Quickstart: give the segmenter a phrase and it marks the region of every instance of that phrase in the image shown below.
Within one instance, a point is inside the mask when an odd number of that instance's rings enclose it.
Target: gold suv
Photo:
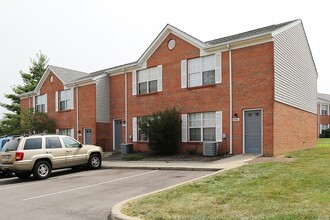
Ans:
[[[82,165],[87,164],[92,169],[99,169],[101,166],[103,155],[102,148],[92,145],[83,145],[74,139],[70,137],[62,135],[35,135],[27,137],[17,137],[6,143],[3,148],[0,155],[0,169],[15,173],[18,178],[25,179],[29,178],[32,173],[36,179],[45,179],[49,177],[53,169],[66,168],[70,167],[74,168],[78,168]]]

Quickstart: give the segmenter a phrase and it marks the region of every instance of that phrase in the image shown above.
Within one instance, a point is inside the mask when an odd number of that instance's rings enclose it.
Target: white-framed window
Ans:
[[[147,69],[138,71],[137,73],[138,83],[138,94],[144,94],[157,92],[157,67]]]
[[[36,96],[35,99],[35,108],[36,112],[41,112],[46,113],[47,111],[47,96],[45,93],[44,95]]]
[[[328,105],[323,105],[322,103],[321,108],[321,115],[328,115],[329,111],[328,113],[329,107]]]
[[[207,112],[203,113],[197,113],[189,114],[188,117],[189,138],[189,141],[196,141],[200,142],[207,141],[216,141],[216,116],[215,112]]]
[[[68,110],[72,108],[72,90],[70,89],[66,90],[63,90],[58,93],[59,95],[59,99],[58,97],[59,103],[59,110],[62,111]]]
[[[141,130],[140,126],[139,126],[141,122],[144,117],[138,117],[138,121],[137,126],[138,130],[137,128],[138,132],[138,141],[145,142],[147,142],[149,139],[147,135]]]
[[[206,85],[215,84],[215,55],[211,55],[209,56],[201,57],[188,60],[188,86],[191,87],[201,86]]]
[[[326,124],[320,124],[320,134],[321,134],[326,130],[330,128],[330,125]]]
[[[55,133],[62,135],[64,135],[74,138],[74,129],[57,129],[57,132]]]

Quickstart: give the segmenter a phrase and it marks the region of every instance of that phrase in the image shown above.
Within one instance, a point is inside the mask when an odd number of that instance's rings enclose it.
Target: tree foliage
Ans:
[[[11,100],[11,104],[4,103],[0,103],[0,106],[8,110],[11,113],[5,113],[3,119],[0,124],[0,132],[3,134],[21,134],[20,117],[21,110],[20,105],[20,99],[19,95],[25,93],[29,92],[34,90],[43,74],[47,66],[48,60],[47,56],[40,52],[36,54],[37,59],[30,59],[31,65],[29,68],[29,72],[20,71],[20,74],[23,80],[23,85],[16,85],[12,87],[13,93],[11,94],[5,94],[6,98]]]
[[[148,145],[151,151],[158,153],[167,155],[176,153],[178,151],[181,134],[181,120],[179,111],[174,108],[170,109],[167,109],[163,111],[154,113],[150,116],[142,118],[139,123],[139,127],[143,133],[147,135],[149,140]]]
[[[24,108],[26,109],[22,109],[21,116],[21,129],[22,133],[27,133],[29,134],[34,133],[55,133],[55,121],[49,118],[48,117],[46,113],[38,112],[34,112],[34,108]]]

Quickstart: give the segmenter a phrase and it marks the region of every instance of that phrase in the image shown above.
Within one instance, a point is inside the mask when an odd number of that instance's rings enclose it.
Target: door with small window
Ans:
[[[118,120],[114,120],[114,150],[117,151],[121,151],[122,137],[122,120],[120,119],[116,119]]]

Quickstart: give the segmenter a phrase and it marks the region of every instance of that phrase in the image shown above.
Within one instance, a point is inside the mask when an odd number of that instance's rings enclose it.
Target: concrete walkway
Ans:
[[[211,174],[192,180],[154,192],[145,195],[141,195],[121,202],[114,206],[113,207],[109,216],[109,219],[116,220],[137,220],[140,218],[131,217],[124,214],[120,211],[122,206],[131,201],[139,198],[178,186],[184,184],[195,181],[220,172],[242,166],[246,164],[251,160],[255,159],[259,155],[253,155],[246,154],[242,155],[238,155],[211,162],[166,162],[162,161],[158,162],[146,162],[136,161],[132,162],[114,161],[103,161],[102,167],[117,169],[149,169],[172,170],[183,170],[214,171],[218,171]]]

